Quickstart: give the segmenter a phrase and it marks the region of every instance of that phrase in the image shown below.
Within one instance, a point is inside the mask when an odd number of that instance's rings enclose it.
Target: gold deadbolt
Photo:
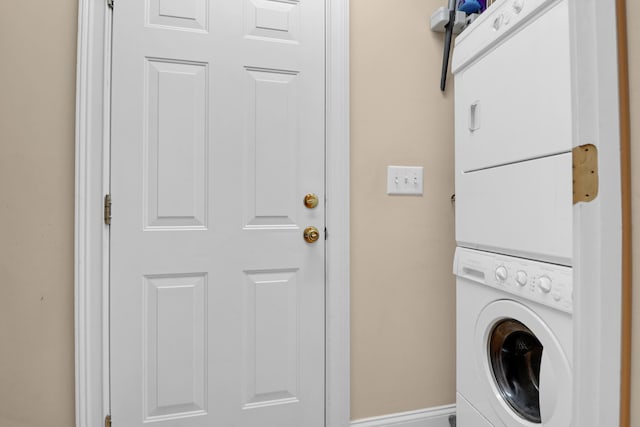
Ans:
[[[316,227],[310,226],[305,229],[303,235],[305,241],[309,243],[313,243],[317,241],[321,235]]]
[[[304,200],[304,204],[308,209],[312,209],[318,206],[319,200],[318,201],[318,196],[316,194],[310,193],[305,196]]]

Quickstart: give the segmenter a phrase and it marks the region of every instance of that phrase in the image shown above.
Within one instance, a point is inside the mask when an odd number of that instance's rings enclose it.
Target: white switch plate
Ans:
[[[423,167],[397,166],[387,166],[387,194],[392,195],[423,195]]]

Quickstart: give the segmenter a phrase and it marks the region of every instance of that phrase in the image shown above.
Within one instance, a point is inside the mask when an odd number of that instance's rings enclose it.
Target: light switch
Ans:
[[[403,166],[387,166],[387,194],[392,195],[423,195],[423,167]]]

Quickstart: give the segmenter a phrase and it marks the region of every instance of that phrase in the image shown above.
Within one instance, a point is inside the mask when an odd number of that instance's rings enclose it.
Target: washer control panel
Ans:
[[[510,257],[494,255],[493,274],[487,276],[486,285],[498,288],[526,299],[535,301],[545,305],[554,307],[565,312],[572,312],[573,301],[572,294],[572,269],[567,267]]]
[[[458,248],[456,254],[456,275],[463,278],[510,293],[524,299],[536,302],[572,314],[573,304],[573,273],[570,267],[473,250]]]

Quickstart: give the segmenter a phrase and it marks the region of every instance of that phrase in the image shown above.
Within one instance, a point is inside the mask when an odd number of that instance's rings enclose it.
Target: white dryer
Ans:
[[[572,265],[572,171],[573,121],[568,0],[499,0],[457,37],[452,62],[455,84],[455,133],[456,239],[459,246],[474,248],[567,265]]]
[[[461,248],[457,248],[453,270],[457,277],[457,427],[567,427],[571,425],[572,399],[572,268]]]

